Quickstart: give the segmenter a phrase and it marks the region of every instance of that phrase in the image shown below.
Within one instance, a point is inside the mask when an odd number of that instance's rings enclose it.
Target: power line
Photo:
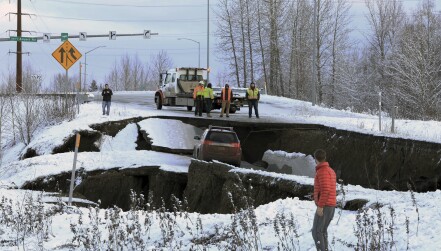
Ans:
[[[205,18],[187,19],[177,19],[157,20],[152,20],[154,19],[148,20],[134,20],[114,19],[102,19],[82,18],[66,17],[56,16],[40,15],[40,17],[56,19],[76,20],[85,21],[89,21],[108,22],[199,22],[207,20]]]
[[[51,58],[50,55],[51,55],[50,51],[47,51],[46,48],[39,43],[38,42],[38,47],[46,56],[46,58]],[[31,0],[31,3],[36,15],[37,15],[38,18],[37,12],[38,14],[38,12],[33,2]],[[39,28],[32,18],[31,17],[31,21],[34,26],[38,31],[39,29]],[[40,19],[45,27],[49,30],[48,26],[47,25],[44,21],[44,20],[40,18]],[[50,63],[51,61],[54,66],[57,63],[54,60],[50,60]]]
[[[171,7],[175,8],[179,7],[180,8],[184,8],[188,7],[189,8],[200,7],[204,7],[207,5],[205,4],[199,4],[179,5],[140,5],[120,4],[115,4],[86,2],[69,1],[49,0],[43,0],[49,2],[54,2],[62,4],[68,3],[68,4],[89,5],[99,6],[120,7],[126,7],[147,8],[167,8]]]

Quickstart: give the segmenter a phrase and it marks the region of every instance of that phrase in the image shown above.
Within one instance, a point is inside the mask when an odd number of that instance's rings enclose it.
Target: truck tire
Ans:
[[[233,114],[236,112],[237,108],[235,105],[231,105],[233,106],[230,106],[230,113],[234,113]]]
[[[187,111],[192,111],[193,106],[187,106]]]
[[[162,108],[162,102],[161,98],[162,99],[160,95],[158,94],[156,94],[155,97],[155,101],[157,110],[161,110]]]

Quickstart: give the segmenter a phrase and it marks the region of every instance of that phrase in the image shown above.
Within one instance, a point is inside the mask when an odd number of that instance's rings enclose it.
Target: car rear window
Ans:
[[[224,132],[210,131],[207,135],[206,139],[214,142],[223,143],[237,143],[238,141],[237,135],[234,133],[228,132]]]

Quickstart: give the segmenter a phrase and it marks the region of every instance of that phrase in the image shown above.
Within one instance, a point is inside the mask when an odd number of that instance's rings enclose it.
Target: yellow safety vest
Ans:
[[[205,99],[209,98],[214,99],[213,91],[212,88],[208,88],[208,87],[204,89],[204,98],[207,98]]]
[[[197,86],[194,90],[193,97],[195,100],[197,96],[203,96],[204,94],[204,87],[202,86]]]
[[[247,91],[248,95],[248,98],[249,100],[253,100],[258,99],[258,95],[259,91],[257,88],[253,88],[255,89],[253,90],[250,88],[249,87]]]

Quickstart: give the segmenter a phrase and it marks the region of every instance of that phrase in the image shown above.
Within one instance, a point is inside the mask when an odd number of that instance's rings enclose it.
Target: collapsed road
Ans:
[[[346,183],[378,189],[391,189],[406,190],[409,182],[419,191],[435,190],[440,185],[440,144],[412,140],[362,134],[319,125],[305,124],[257,123],[235,121],[198,119],[183,117],[162,116],[154,119],[175,120],[203,129],[211,124],[233,127],[241,141],[244,163],[260,163],[266,150],[277,150],[310,154],[317,148],[326,148],[329,154],[329,161],[340,179]],[[171,195],[181,199],[187,199],[191,211],[206,213],[228,213],[232,211],[227,193],[236,190],[234,197],[238,204],[242,203],[239,194],[246,190],[256,206],[282,198],[293,197],[308,199],[312,190],[312,182],[298,182],[288,177],[272,175],[266,172],[242,172],[240,168],[235,168],[219,163],[192,161],[187,172],[172,172],[161,170],[156,166],[120,170],[116,168],[110,170],[81,173],[83,182],[74,190],[76,196],[94,201],[100,200],[102,207],[118,206],[127,210],[130,206],[130,190],[146,196],[152,194],[155,206],[160,206],[163,198],[169,209]],[[79,132],[87,144],[83,144],[79,151],[100,151],[94,142],[104,135],[114,136],[127,125],[149,119],[140,117],[119,121],[110,121],[105,123],[90,125],[95,130]],[[69,173],[64,173],[49,179],[28,181],[22,188],[57,192],[67,192]],[[148,133],[138,126],[139,133],[136,150],[152,150],[186,155],[190,154],[188,150],[181,152],[163,147],[155,148]],[[64,144],[56,147],[52,153],[68,152],[73,150],[73,136],[65,140]],[[28,149],[34,155],[22,157],[27,158],[38,155],[34,150]],[[248,191],[246,187],[253,187],[254,191]]]

